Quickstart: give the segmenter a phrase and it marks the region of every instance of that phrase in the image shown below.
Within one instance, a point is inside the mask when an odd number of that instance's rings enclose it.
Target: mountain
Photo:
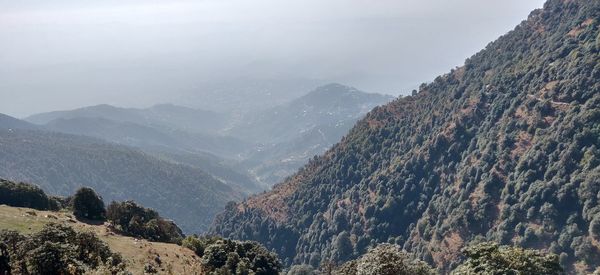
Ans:
[[[120,108],[108,105],[98,105],[67,111],[61,111],[39,114],[28,117],[28,121],[42,125],[48,129],[64,133],[89,136],[120,144],[135,147],[152,154],[159,152],[178,159],[203,158],[204,170],[208,166],[220,166],[219,170],[227,169],[245,174],[243,181],[236,183],[250,190],[258,190],[269,187],[293,173],[313,156],[322,153],[343,136],[352,126],[359,119],[374,107],[390,101],[393,97],[377,94],[365,93],[354,88],[337,84],[329,84],[315,89],[309,93],[284,104],[239,116],[231,115],[227,116],[212,112],[168,104],[157,105],[146,109]],[[206,154],[218,157],[215,163],[207,162]]]
[[[383,242],[396,243],[446,273],[460,261],[462,248],[472,242],[487,240],[557,253],[568,273],[590,273],[600,266],[600,115],[600,2],[595,0],[549,0],[542,9],[532,12],[528,19],[469,59],[461,66],[427,84],[423,84],[416,95],[398,99],[369,113],[337,144],[269,192],[251,197],[241,203],[229,205],[214,221],[211,232],[227,237],[255,240],[278,252],[287,265],[305,263],[315,266],[327,261],[342,262],[362,254],[371,246]]]
[[[365,93],[354,88],[338,84],[329,84],[317,88],[305,95],[289,102],[249,116],[231,130],[232,135],[242,135],[247,139],[266,144],[290,140],[305,132],[321,125],[342,123],[350,119],[357,119],[361,117],[374,107],[391,101],[393,97],[377,94]]]
[[[104,104],[65,111],[59,111],[37,114],[25,118],[26,121],[41,125],[46,124],[58,119],[87,118],[100,118],[113,121],[134,123],[138,125],[171,129],[183,130],[196,133],[212,133],[219,129],[228,119],[227,117],[218,113],[169,104],[162,104],[143,109],[129,108],[122,108]]]
[[[240,199],[248,193],[237,185],[230,185],[215,178],[202,170],[190,165],[178,164],[157,158],[137,150],[92,138],[44,131],[18,130],[0,130],[0,177],[39,184],[46,192],[64,196],[72,194],[80,186],[90,186],[103,195],[105,201],[115,200],[120,201],[132,199],[158,210],[179,223],[185,232],[202,232],[207,228],[215,214],[223,208],[227,202]]]
[[[0,113],[0,129],[8,130],[11,129],[38,129],[39,127],[35,125],[19,119],[3,114]]]
[[[106,140],[112,142],[142,149],[155,150],[165,150],[179,152],[197,153],[202,154],[209,153],[218,155],[224,158],[237,158],[239,154],[251,146],[243,141],[233,137],[192,132],[180,129],[167,128],[163,126],[151,126],[129,121],[121,121],[99,117],[78,116],[71,114],[72,118],[59,118],[52,120],[43,126],[48,129],[64,133],[89,136]]]
[[[324,152],[343,136],[354,124],[358,120],[374,107],[388,102],[392,100],[391,96],[363,92],[351,87],[338,84],[329,84],[317,88],[305,95],[287,103],[249,116],[233,127],[229,133],[234,136],[244,137],[248,142],[254,142],[260,144],[255,150],[251,151],[241,165],[246,168],[262,182],[269,186],[280,181],[294,172],[312,157]]]

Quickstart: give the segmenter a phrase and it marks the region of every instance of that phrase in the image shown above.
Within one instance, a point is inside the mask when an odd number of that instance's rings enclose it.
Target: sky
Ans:
[[[220,85],[235,87],[271,81],[308,84],[336,82],[354,86],[365,91],[398,95],[410,93],[411,89],[463,64],[464,60],[501,35],[512,29],[534,9],[542,7],[543,0],[238,0],[115,0],[93,1],[69,0],[0,0],[0,113],[23,117],[34,113],[106,103],[122,106],[142,107],[165,102],[193,106],[208,106],[215,94],[208,91]],[[286,94],[285,88],[268,92],[273,97]],[[189,98],[201,98],[203,102],[195,102]],[[223,89],[230,97],[238,95]]]

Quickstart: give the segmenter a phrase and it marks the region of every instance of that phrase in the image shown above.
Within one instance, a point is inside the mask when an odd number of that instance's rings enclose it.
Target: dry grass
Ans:
[[[69,225],[78,231],[87,231],[96,233],[100,239],[107,243],[112,250],[121,254],[126,261],[128,270],[135,274],[143,274],[143,269],[146,264],[153,264],[160,274],[202,274],[200,263],[200,259],[190,250],[174,244],[151,242],[114,234],[105,224],[99,225],[93,225],[76,221],[70,213],[62,212],[41,211],[25,208],[10,207],[5,205],[0,205],[0,229],[5,229],[14,230],[24,234],[30,234],[38,231],[46,224],[53,222]],[[156,260],[159,256],[161,264],[159,265]]]

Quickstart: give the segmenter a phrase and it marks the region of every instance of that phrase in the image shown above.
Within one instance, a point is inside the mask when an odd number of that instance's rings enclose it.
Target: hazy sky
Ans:
[[[530,11],[543,5],[543,0],[289,0],[215,0],[177,1],[105,0],[101,1],[61,0],[0,0],[0,112],[21,117],[36,112],[107,103],[125,106],[145,106],[161,102],[183,103],[181,93],[202,93],[206,83],[225,83],[243,79],[264,80],[285,78],[345,83],[367,91],[394,94],[407,93],[411,88],[463,63],[465,59],[525,19]]]

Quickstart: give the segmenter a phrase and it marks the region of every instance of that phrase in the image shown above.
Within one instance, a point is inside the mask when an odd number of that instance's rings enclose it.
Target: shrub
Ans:
[[[184,236],[180,228],[174,222],[163,219],[156,211],[141,206],[132,201],[127,201],[123,202],[112,202],[107,208],[106,217],[117,229],[128,235],[154,241],[173,243],[181,243]]]
[[[110,251],[109,247],[94,234],[86,232],[80,233],[74,231],[71,227],[58,224],[48,224],[39,232],[29,236],[25,236],[13,231],[0,231],[0,240],[7,253],[3,253],[0,247],[0,270],[5,262],[9,262],[11,274],[83,274],[93,270],[106,270],[113,274],[124,271],[125,267],[121,256]],[[1,260],[6,258],[10,261]]]
[[[544,274],[548,275],[559,274],[565,274],[559,263],[559,256],[552,254],[544,254],[535,250],[525,249],[517,247],[503,246],[490,242],[485,242],[468,247],[464,249],[464,253],[467,258],[465,262],[455,269],[451,274],[455,275],[480,274]]]
[[[367,275],[371,274],[388,275],[431,275],[436,274],[434,270],[423,261],[412,259],[410,255],[402,251],[400,246],[392,244],[381,244],[362,255],[359,259],[345,263],[341,267],[334,271],[334,274],[343,275]]]
[[[211,274],[260,274],[264,275],[277,274],[281,273],[282,265],[276,254],[269,251],[257,242],[239,241],[223,239],[219,237],[205,237],[189,236],[182,241],[183,246],[194,250],[198,256],[201,256],[203,267]]]
[[[26,183],[16,183],[6,180],[0,179],[0,204],[4,204],[16,207],[26,207],[41,210],[58,210],[59,206],[57,202],[46,195],[42,189],[34,185]]]
[[[308,265],[295,265],[291,267],[287,273],[287,275],[317,275],[317,273],[312,266]]]
[[[8,248],[4,243],[0,242],[0,275],[6,275],[11,273],[10,264],[10,257],[9,253]]]
[[[104,220],[106,216],[106,212],[103,200],[99,195],[97,195],[93,189],[85,187],[78,189],[73,197],[72,202],[73,211],[74,215],[78,218],[83,218],[93,220]]]

